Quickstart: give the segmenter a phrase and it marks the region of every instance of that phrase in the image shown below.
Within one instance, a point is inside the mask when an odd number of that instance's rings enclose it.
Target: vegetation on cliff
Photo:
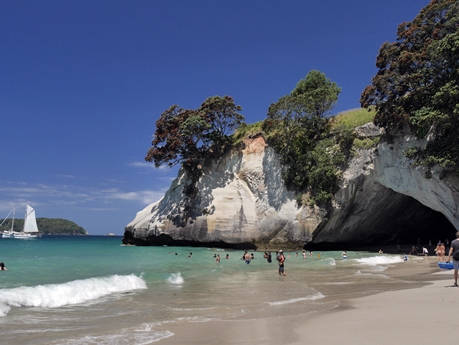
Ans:
[[[205,159],[211,156],[218,157],[232,142],[230,136],[234,130],[244,123],[244,117],[237,112],[242,110],[241,106],[235,104],[233,98],[226,96],[215,96],[206,99],[197,110],[181,109],[178,105],[174,105],[162,113],[156,124],[156,129],[152,143],[152,147],[148,150],[145,160],[154,163],[156,167],[164,166],[172,167],[178,164],[193,171]]]
[[[313,70],[308,73],[304,79],[300,80],[294,90],[289,94],[280,98],[277,102],[270,105],[267,113],[267,117],[262,126],[269,142],[279,154],[284,167],[283,176],[287,188],[299,193],[298,202],[303,203],[302,193],[309,194],[309,201],[323,203],[328,202],[336,189],[339,176],[339,167],[343,165],[346,159],[346,154],[352,141],[352,136],[350,132],[342,136],[330,136],[329,115],[336,103],[341,90],[336,83],[332,82],[321,71]]]
[[[242,110],[241,106],[235,104],[233,98],[229,96],[215,96],[206,99],[197,110],[181,109],[178,105],[174,105],[162,113],[156,124],[156,129],[152,143],[152,147],[148,150],[145,160],[154,163],[156,167],[164,166],[171,167],[179,164],[187,173],[187,177],[191,179],[184,188],[184,197],[177,207],[180,211],[178,216],[173,219],[174,223],[178,225],[185,224],[189,218],[195,218],[196,214],[195,204],[197,203],[196,197],[198,193],[196,184],[202,173],[202,167],[206,159],[217,159],[228,149],[233,145],[232,133],[241,125],[245,125],[244,117],[237,112]]]
[[[411,149],[406,153],[408,157],[416,159],[417,163],[430,167],[437,165],[443,167],[457,167],[459,163],[459,6],[458,0],[433,0],[423,8],[413,21],[399,24],[396,42],[382,44],[376,61],[377,73],[373,78],[371,85],[367,86],[361,96],[361,105],[366,108],[374,106],[376,110],[375,124],[385,128],[387,132],[409,126],[420,139],[431,133],[427,147]]]
[[[195,183],[199,177],[201,163],[208,158],[217,158],[228,148],[249,133],[262,132],[278,154],[283,165],[283,179],[288,189],[298,193],[298,202],[326,203],[330,201],[338,187],[338,181],[353,148],[370,148],[378,143],[379,138],[356,138],[353,130],[358,124],[349,121],[350,116],[329,117],[341,91],[337,84],[331,81],[321,71],[313,70],[300,80],[291,93],[280,98],[269,106],[266,120],[249,126],[245,125],[243,116],[238,113],[241,109],[230,96],[208,98],[197,110],[186,110],[174,105],[163,113],[157,122],[154,139],[145,159],[159,166],[172,166],[179,164],[189,172],[192,180],[184,192],[191,199],[195,193]],[[429,167],[436,165],[446,167],[459,166],[459,15],[459,4],[453,0],[432,0],[413,21],[401,24],[398,29],[396,42],[383,44],[379,52],[376,65],[379,70],[361,96],[361,105],[371,111],[367,118],[363,113],[354,111],[351,117],[368,120],[374,116],[375,124],[386,129],[387,133],[409,125],[420,138],[432,133],[426,148],[415,148],[407,151],[406,155]]]
[[[186,170],[190,180],[184,188],[184,197],[180,202],[181,216],[173,221],[181,223],[194,216],[193,200],[197,196],[196,183],[201,174],[202,163],[207,159],[217,159],[226,150],[247,136],[261,132],[279,155],[284,168],[282,174],[286,187],[298,194],[297,203],[326,203],[331,200],[338,187],[339,179],[351,152],[352,146],[367,148],[378,142],[370,139],[360,140],[352,133],[355,127],[373,120],[374,112],[369,113],[364,110],[356,110],[334,117],[329,116],[338,99],[341,89],[321,72],[314,69],[300,80],[290,94],[283,96],[269,107],[266,120],[253,124],[245,125],[243,116],[238,113],[242,108],[234,103],[233,99],[228,96],[223,97],[217,96],[209,98],[196,110],[187,110],[174,105],[162,113],[156,124],[154,139],[145,159],[154,163],[156,167],[165,166],[171,167],[178,164]]]
[[[54,235],[88,235],[87,231],[73,222],[68,220],[56,218],[37,218],[36,220],[39,231],[41,234]],[[23,219],[14,219],[14,231],[20,232],[23,229],[24,221]],[[11,219],[7,219],[0,230],[1,231],[7,230],[11,229]],[[0,222],[2,224],[3,219]]]

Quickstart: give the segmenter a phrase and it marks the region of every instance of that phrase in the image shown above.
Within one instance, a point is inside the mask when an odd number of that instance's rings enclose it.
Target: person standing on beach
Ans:
[[[441,243],[440,248],[440,260],[441,262],[445,262],[446,260],[445,256],[446,252],[446,249],[444,243]]]
[[[280,249],[278,258],[279,266],[279,275],[282,276],[286,276],[286,273],[284,271],[284,267],[285,257],[282,250],[281,251]]]
[[[457,232],[456,235],[456,239],[451,242],[451,248],[450,246],[448,261],[452,260],[451,259],[452,256],[453,258],[454,272],[454,277],[455,283],[454,281],[454,286],[458,286],[457,282],[458,278],[459,260],[456,260],[454,257],[453,253],[457,253],[455,252],[459,251],[459,232]]]

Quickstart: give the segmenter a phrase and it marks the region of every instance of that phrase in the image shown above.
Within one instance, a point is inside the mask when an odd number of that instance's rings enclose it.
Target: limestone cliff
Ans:
[[[313,233],[313,243],[332,243],[377,244],[400,241],[415,244],[420,237],[425,244],[428,240],[436,241],[455,238],[455,232],[459,227],[459,215],[456,205],[459,181],[455,173],[444,174],[439,169],[435,170],[431,178],[425,178],[425,168],[413,166],[412,161],[405,157],[404,153],[409,147],[426,145],[426,140],[418,140],[411,134],[402,132],[389,139],[384,137],[375,148],[358,150],[356,158],[352,159],[343,175],[340,188],[335,196],[333,206],[329,211],[329,219]],[[357,134],[362,137],[380,135],[372,123],[356,129]],[[373,131],[367,129],[373,126]]]
[[[391,141],[383,140],[374,148],[358,150],[344,172],[340,188],[330,209],[306,206],[298,207],[293,193],[286,190],[281,177],[281,166],[276,154],[266,143],[262,135],[247,138],[240,149],[234,150],[223,157],[202,167],[203,174],[197,184],[197,195],[192,199],[185,197],[183,191],[192,182],[182,169],[163,198],[139,212],[133,221],[126,226],[123,242],[140,245],[161,245],[165,244],[249,248],[302,248],[307,242],[331,247],[345,243],[357,245],[383,243],[399,240],[409,242],[421,237],[435,241],[439,238],[451,238],[459,227],[459,217],[456,205],[459,182],[455,174],[443,176],[436,170],[430,179],[425,178],[423,168],[413,168],[403,153],[407,147],[425,144],[409,134],[401,133]],[[380,130],[370,123],[355,130],[359,137],[382,136]]]
[[[169,244],[214,245],[234,247],[267,247],[281,244],[287,246],[299,248],[311,239],[311,234],[322,220],[325,211],[315,208],[298,208],[293,193],[287,191],[282,181],[279,161],[273,149],[267,146],[263,136],[259,135],[245,139],[241,150],[234,150],[222,158],[203,167],[203,175],[197,184],[198,196],[191,201],[184,197],[183,190],[190,182],[182,169],[168,191],[162,199],[139,212],[134,220],[126,227],[124,241],[128,243],[145,244]],[[182,222],[183,210],[188,207],[193,203],[194,216]]]

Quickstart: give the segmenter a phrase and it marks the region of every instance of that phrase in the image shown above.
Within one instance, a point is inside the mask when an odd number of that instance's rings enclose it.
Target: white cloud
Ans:
[[[29,202],[35,205],[44,204],[59,206],[79,205],[81,207],[85,207],[107,209],[111,209],[105,204],[111,204],[117,201],[124,201],[137,202],[144,205],[152,203],[160,199],[164,194],[166,190],[162,190],[124,191],[117,188],[108,188],[102,189],[64,184],[49,185],[43,184],[29,185],[22,183],[8,184],[8,186],[0,186],[0,212],[8,212],[16,205],[23,205]]]
[[[128,164],[129,166],[149,171],[160,171],[164,173],[168,173],[169,172],[174,171],[177,169],[177,165],[171,168],[166,166],[155,167],[154,163],[152,162],[145,162],[140,161],[142,162],[133,162]]]
[[[145,204],[149,204],[154,202],[158,200],[164,195],[164,191],[148,191],[126,192],[116,191],[112,191],[108,194],[110,198],[133,201],[135,200],[140,201]]]
[[[162,168],[156,168],[154,164],[155,163],[147,162],[135,162],[127,164],[132,167],[146,169],[164,169]]]

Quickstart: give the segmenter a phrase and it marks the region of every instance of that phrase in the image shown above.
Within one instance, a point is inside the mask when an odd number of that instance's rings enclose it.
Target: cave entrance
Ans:
[[[394,192],[394,201],[393,206],[385,210],[380,210],[379,218],[382,220],[379,224],[375,224],[377,228],[375,233],[379,234],[371,242],[379,243],[390,242],[399,242],[405,244],[417,245],[419,243],[424,246],[428,245],[430,240],[434,248],[438,241],[444,242],[448,239],[449,243],[457,237],[455,235],[457,231],[448,219],[441,213],[433,210],[425,206],[418,201],[411,197]]]
[[[438,241],[445,242],[455,240],[457,230],[442,213],[432,210],[413,198],[383,187],[378,193],[378,198],[367,200],[363,203],[351,203],[346,213],[346,218],[336,228],[322,229],[313,235],[313,240],[306,244],[305,248],[311,248],[327,250],[340,250],[345,246],[349,248],[357,248],[387,246],[395,250],[397,244],[403,245],[401,251],[410,250],[412,245],[418,245],[427,247],[431,241],[431,255]]]

